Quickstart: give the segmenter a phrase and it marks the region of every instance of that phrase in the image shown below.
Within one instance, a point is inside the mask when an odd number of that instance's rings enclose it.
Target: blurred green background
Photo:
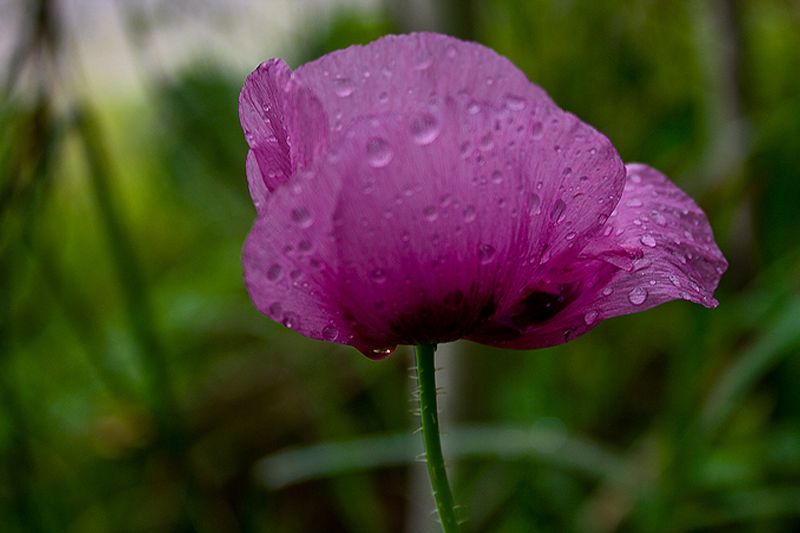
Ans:
[[[642,314],[614,319],[568,345],[532,352],[501,351],[465,343],[444,347],[440,355],[445,447],[466,532],[591,531],[800,531],[800,4],[791,0],[613,0],[328,1],[4,0],[0,3],[1,52],[0,141],[0,530],[8,532],[69,531],[423,532],[436,530],[412,409],[408,354],[401,351],[384,362],[369,361],[354,350],[304,339],[256,313],[242,285],[241,246],[255,215],[243,176],[246,146],[238,124],[237,95],[245,74],[266,58],[281,55],[294,67],[325,52],[392,32],[433,29],[484,43],[510,58],[562,106],[609,135],[626,161],[644,161],[662,169],[704,206],[731,266],[723,279],[716,311],[677,301]]]

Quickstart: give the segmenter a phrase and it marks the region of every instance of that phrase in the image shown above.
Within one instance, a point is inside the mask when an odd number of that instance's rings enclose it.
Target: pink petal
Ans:
[[[534,325],[518,338],[503,340],[487,338],[474,339],[487,344],[518,348],[536,348],[565,342],[587,331],[604,319],[642,311],[673,299],[683,299],[711,307],[718,305],[712,294],[728,264],[715,242],[706,216],[693,200],[655,169],[641,164],[628,164],[625,190],[617,208],[606,224],[601,236],[586,247],[570,269],[581,272],[581,293],[550,321]],[[609,254],[629,255],[630,269],[609,260]]]
[[[267,194],[286,182],[291,175],[310,164],[311,160],[325,150],[327,136],[327,122],[320,104],[310,91],[292,79],[292,72],[281,59],[272,59],[262,64],[247,77],[239,98],[240,119],[250,150],[248,154],[246,167],[250,191],[257,209],[260,213]]]

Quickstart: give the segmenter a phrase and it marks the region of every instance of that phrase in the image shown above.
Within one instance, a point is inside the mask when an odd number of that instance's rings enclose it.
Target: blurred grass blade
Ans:
[[[553,466],[572,470],[595,477],[614,477],[614,472],[624,467],[624,460],[591,441],[569,435],[561,429],[545,428],[516,428],[504,426],[471,426],[451,429],[442,437],[445,454],[450,460],[470,458],[488,458],[500,460],[534,459]],[[311,480],[385,467],[400,466],[414,461],[422,452],[420,435],[397,433],[387,435],[366,437],[361,439],[293,448],[277,452],[262,459],[255,467],[255,475],[260,483],[271,489],[277,489]]]
[[[790,355],[800,347],[800,300],[794,299],[787,304],[774,320],[769,322],[769,327],[751,344],[725,373],[711,392],[701,411],[701,426],[706,433],[715,433],[733,411],[741,399],[756,382],[784,356]]]

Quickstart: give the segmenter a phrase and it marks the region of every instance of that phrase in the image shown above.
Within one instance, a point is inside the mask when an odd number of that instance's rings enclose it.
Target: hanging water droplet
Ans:
[[[371,353],[376,356],[383,357],[390,355],[394,352],[394,348],[391,348],[388,347],[384,348],[375,348],[371,350]]]
[[[647,298],[648,294],[647,290],[642,287],[634,287],[628,294],[628,299],[632,305],[640,305],[644,303]]]
[[[477,213],[476,209],[473,205],[468,205],[464,210],[463,214],[463,218],[466,223],[472,222],[476,219]]]
[[[487,264],[491,262],[495,257],[496,251],[494,247],[488,244],[483,243],[479,247],[478,251],[478,255],[479,259],[482,264]]]
[[[593,310],[587,312],[584,316],[584,321],[586,325],[590,325],[595,322],[598,316],[598,312]]]
[[[559,198],[555,203],[552,210],[551,215],[551,220],[556,223],[561,223],[564,219],[566,215],[565,213],[566,205],[564,201]]]
[[[288,328],[293,329],[299,326],[299,318],[295,313],[287,312],[282,319],[281,323]]]
[[[313,223],[313,219],[307,209],[303,207],[299,207],[292,210],[291,215],[292,220],[302,228],[307,228]]]
[[[422,145],[426,145],[432,143],[438,136],[440,132],[440,124],[434,115],[430,113],[422,113],[413,120],[411,124],[411,132],[415,143]]]
[[[340,97],[345,97],[350,96],[354,92],[355,88],[355,84],[349,78],[343,77],[339,77],[334,80],[335,89],[335,93]]]
[[[366,148],[367,156],[369,165],[375,168],[380,168],[385,166],[392,160],[393,152],[388,142],[384,139],[380,137],[373,137],[368,142]]]
[[[338,337],[339,333],[338,329],[331,325],[326,325],[322,330],[322,335],[326,340],[333,341]]]
[[[276,281],[280,277],[282,270],[281,266],[277,264],[272,264],[267,271],[267,279],[271,281]]]

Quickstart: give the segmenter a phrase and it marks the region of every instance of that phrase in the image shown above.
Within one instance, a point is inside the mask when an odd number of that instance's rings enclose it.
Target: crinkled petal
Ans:
[[[299,170],[308,166],[314,157],[324,151],[327,139],[327,120],[320,104],[309,90],[295,80],[289,67],[280,59],[272,59],[263,63],[247,77],[239,98],[241,124],[250,149],[248,154],[246,167],[250,191],[257,209],[261,213],[267,194],[288,180],[290,176]]]
[[[623,195],[617,208],[608,220],[600,237],[587,246],[570,269],[580,272],[580,291],[576,298],[549,320],[533,326],[517,338],[499,339],[480,337],[473,340],[487,344],[517,348],[536,348],[562,343],[586,332],[604,319],[645,310],[670,300],[683,299],[710,307],[718,305],[713,294],[728,264],[715,242],[706,216],[693,200],[658,171],[643,164],[628,164],[627,179]],[[622,257],[622,261],[608,260],[616,256]]]

